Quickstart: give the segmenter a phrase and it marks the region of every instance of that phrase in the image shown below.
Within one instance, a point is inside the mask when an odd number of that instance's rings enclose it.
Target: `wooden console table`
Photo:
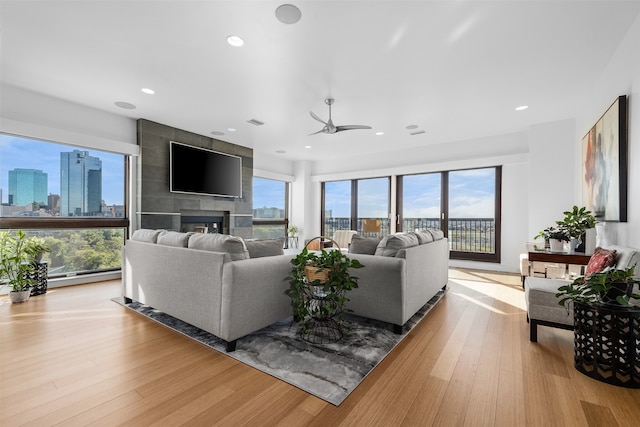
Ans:
[[[590,255],[575,253],[571,254],[567,253],[551,252],[533,251],[528,253],[528,258],[530,262],[536,261],[580,265],[587,265],[591,257]]]

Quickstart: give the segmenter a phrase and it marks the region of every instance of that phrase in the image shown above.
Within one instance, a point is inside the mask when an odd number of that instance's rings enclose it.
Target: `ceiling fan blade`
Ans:
[[[343,125],[341,126],[337,126],[336,128],[336,132],[348,130],[365,129],[372,129],[371,126],[363,125]]]
[[[324,129],[324,128],[316,132],[310,134],[307,136],[315,135],[321,133],[326,133]]]
[[[326,125],[327,123],[320,118],[314,113],[311,110],[310,113],[311,117],[320,122]]]

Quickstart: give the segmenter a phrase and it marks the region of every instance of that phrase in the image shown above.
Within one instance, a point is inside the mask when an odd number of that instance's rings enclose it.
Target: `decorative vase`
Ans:
[[[569,253],[572,254],[576,252],[576,248],[581,242],[582,241],[578,238],[571,238],[569,244]]]
[[[29,287],[28,289],[21,291],[10,291],[9,294],[11,302],[12,303],[20,303],[25,302],[29,299],[31,291]]]
[[[564,252],[564,241],[556,239],[549,239],[550,247],[550,251],[553,252]]]

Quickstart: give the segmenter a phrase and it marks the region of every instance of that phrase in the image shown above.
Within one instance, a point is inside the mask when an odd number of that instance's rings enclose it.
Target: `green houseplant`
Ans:
[[[587,230],[595,227],[596,219],[585,207],[578,208],[578,206],[573,206],[572,210],[563,212],[564,216],[563,220],[557,221],[557,225],[561,228],[565,230],[569,237],[577,239],[581,237]]]
[[[0,233],[0,279],[10,290],[9,294],[12,302],[23,302],[27,300],[29,296],[30,288],[35,282],[32,276],[33,269],[32,262],[35,262],[36,252],[33,247],[29,242],[30,240],[21,229],[16,232],[9,231]]]
[[[578,277],[571,283],[559,287],[556,296],[559,300],[559,304],[569,308],[568,303],[572,301],[590,304],[604,304],[626,306],[635,305],[630,302],[630,298],[640,299],[640,295],[633,293],[633,287],[638,281],[634,276],[635,265],[627,269],[617,269],[609,267],[585,277]]]
[[[348,291],[358,287],[358,278],[352,275],[348,269],[355,268],[362,268],[363,266],[358,260],[352,259],[339,250],[323,250],[319,252],[309,251],[306,247],[291,261],[293,268],[288,278],[290,286],[284,293],[291,298],[294,315],[294,320],[302,324],[301,332],[302,338],[309,335],[314,321],[320,320],[334,320],[341,334],[344,326],[342,316],[347,310],[344,305],[350,300],[346,295]]]
[[[27,244],[32,252],[33,250],[34,256],[36,262],[40,262],[44,254],[51,251],[50,247],[48,246],[43,238],[35,236],[27,240]]]

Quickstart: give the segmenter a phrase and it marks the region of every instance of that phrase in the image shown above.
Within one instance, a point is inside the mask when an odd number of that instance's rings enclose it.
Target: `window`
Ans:
[[[332,237],[336,230],[356,230],[360,235],[371,236],[382,236],[389,233],[390,177],[327,182],[322,182],[322,235]]]
[[[325,236],[333,236],[336,230],[351,230],[351,181],[335,181],[333,182],[326,182],[322,184],[322,196],[323,202],[322,211],[323,217],[321,234]]]
[[[41,236],[52,249],[43,259],[48,262],[50,277],[120,269],[120,252],[125,236],[128,223],[125,201],[127,156],[4,134],[0,134],[0,229],[24,229],[27,234]]]
[[[381,236],[389,234],[389,188],[390,182],[389,178],[375,178],[371,179],[362,179],[356,181],[357,187],[357,230],[360,235],[369,236]]]
[[[495,262],[500,262],[500,243],[501,167],[496,167],[402,176],[397,178],[398,198],[399,230],[409,231],[424,228],[435,228],[442,229],[448,237],[451,247],[450,258]]]
[[[253,234],[255,239],[271,239],[287,236],[288,218],[288,183],[280,181],[255,177],[253,179]]]

